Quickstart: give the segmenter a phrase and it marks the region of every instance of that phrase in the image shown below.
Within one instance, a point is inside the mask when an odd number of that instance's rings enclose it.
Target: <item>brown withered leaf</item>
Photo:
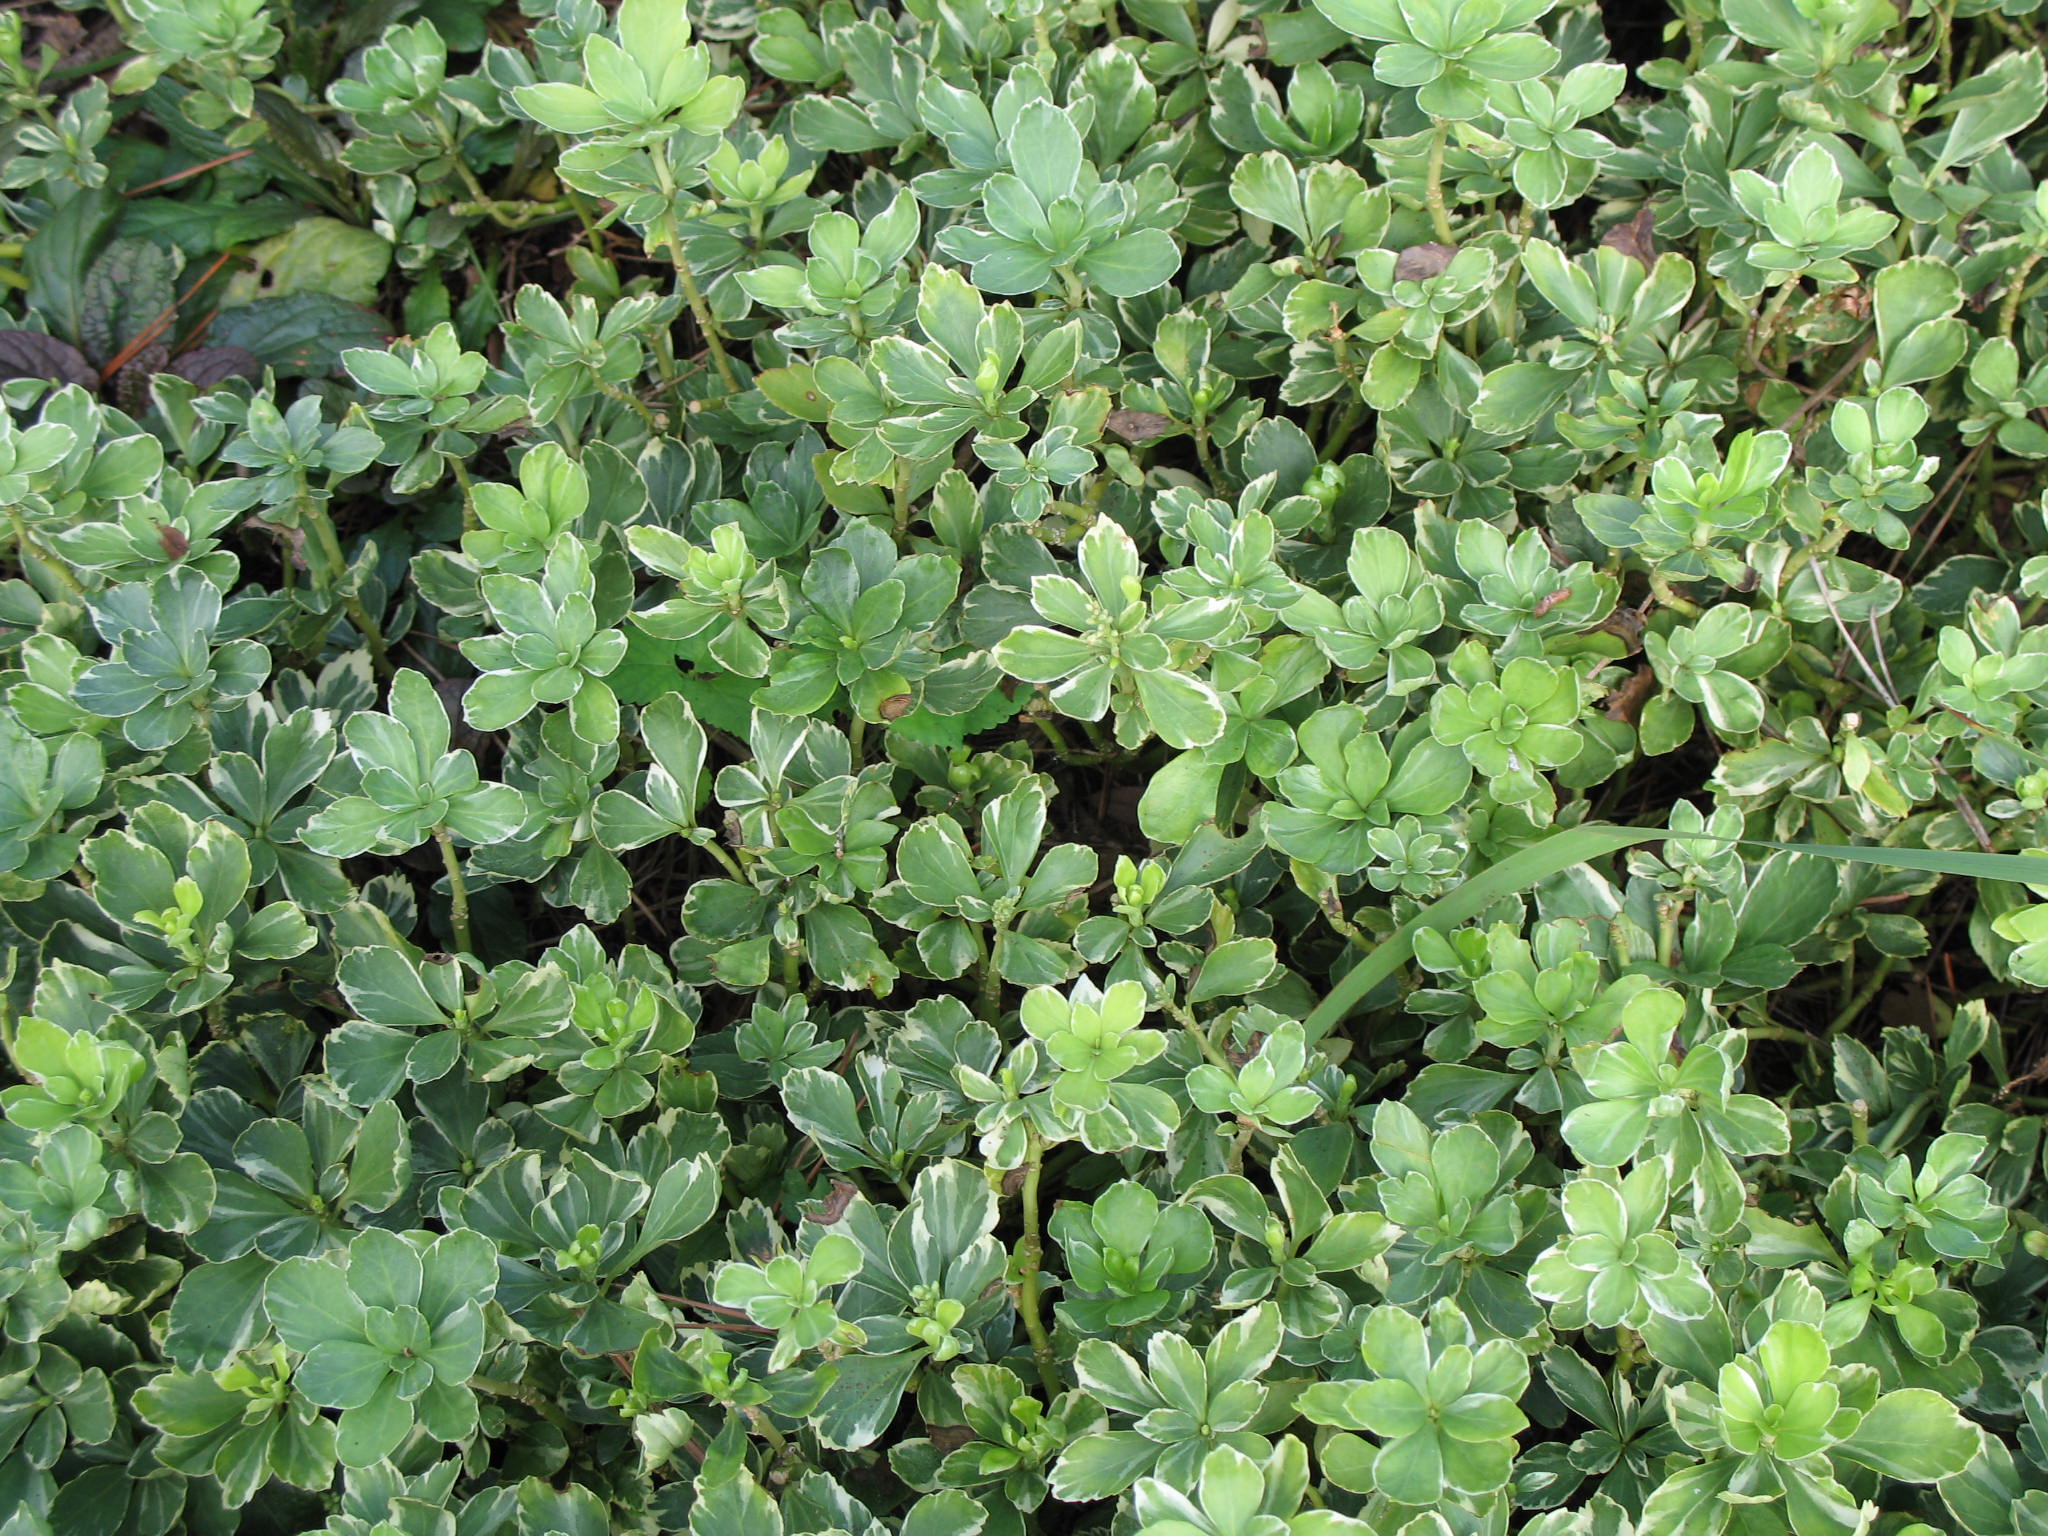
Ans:
[[[1173,429],[1172,419],[1163,414],[1120,408],[1111,411],[1106,418],[1106,428],[1133,444],[1148,442],[1165,435]]]
[[[1602,237],[1600,244],[1636,260],[1646,268],[1654,266],[1658,253],[1652,210],[1646,205],[1630,220],[1614,225]]]
[[[1624,642],[1626,649],[1624,654],[1634,654],[1641,650],[1641,637],[1647,621],[1647,611],[1619,605],[1594,627],[1594,631],[1603,631],[1613,634]]]
[[[17,329],[0,329],[0,380],[23,378],[47,379],[96,391],[99,384],[98,373],[77,348],[59,339],[39,332]]]
[[[805,1211],[803,1220],[826,1227],[834,1225],[842,1220],[847,1209],[859,1191],[854,1184],[833,1178],[829,1195],[822,1201],[817,1211]]]
[[[1427,242],[1404,248],[1398,255],[1394,272],[1396,280],[1423,281],[1441,274],[1456,255],[1456,247],[1436,242]]]
[[[1604,711],[1607,718],[1635,726],[1638,722],[1642,708],[1656,688],[1656,677],[1653,668],[1646,666],[1640,668],[1608,697]]]

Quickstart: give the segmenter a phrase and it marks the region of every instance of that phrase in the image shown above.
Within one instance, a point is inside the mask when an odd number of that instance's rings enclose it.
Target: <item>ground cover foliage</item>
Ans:
[[[1736,1536],[2048,1532],[2042,1147],[2048,877],[2028,885],[2048,806],[2048,265],[2047,24],[2031,0],[1686,0],[1674,10],[1523,0],[905,0],[903,7],[664,0],[130,0],[0,12],[0,924],[0,1531],[9,1536],[331,1531],[340,1536],[1058,1536]]]

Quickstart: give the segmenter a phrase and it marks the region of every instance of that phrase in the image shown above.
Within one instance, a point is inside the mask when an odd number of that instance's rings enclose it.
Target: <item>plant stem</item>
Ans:
[[[768,1439],[777,1457],[781,1457],[787,1450],[787,1438],[770,1422],[766,1413],[760,1408],[750,1406],[743,1412],[751,1429]]]
[[[911,503],[910,488],[911,466],[907,460],[897,459],[895,466],[892,490],[892,509],[895,535],[900,545],[908,531],[911,519]]]
[[[466,954],[473,952],[467,887],[450,834],[445,827],[437,827],[434,836],[440,850],[450,889],[451,929],[458,952]]]
[[[606,381],[599,380],[599,389],[604,396],[627,407],[636,413],[647,427],[651,436],[659,436],[660,424],[652,409],[635,395]]]
[[[1191,1013],[1179,1003],[1169,1000],[1163,1000],[1163,1007],[1195,1041],[1206,1061],[1235,1076],[1235,1071],[1228,1058],[1209,1037]]]
[[[1871,1003],[1882,988],[1897,963],[1894,957],[1887,955],[1881,957],[1873,971],[1843,1004],[1827,1028],[1828,1036],[1837,1035],[1858,1018]],[[1853,973],[1845,969],[1845,978]]]
[[[663,198],[661,232],[680,286],[703,337],[715,368],[728,394],[738,394],[740,388],[720,332],[697,283],[684,252],[674,204],[676,185],[665,144],[658,143],[651,148],[652,160]]]
[[[1815,1038],[1799,1030],[1784,1026],[1772,1025],[1752,1025],[1743,1027],[1743,1033],[1748,1040],[1771,1040],[1802,1045],[1810,1054],[1817,1051],[1818,1044]]]
[[[1065,758],[1072,756],[1073,748],[1058,727],[1048,716],[1028,710],[1025,718],[1042,733],[1060,757]]]
[[[1430,145],[1425,193],[1426,202],[1431,215],[1438,240],[1446,246],[1456,243],[1445,200],[1442,181],[1445,154],[1449,132],[1449,122],[1438,120],[1435,125]]]
[[[482,526],[475,508],[473,483],[464,460],[460,456],[450,455],[448,460],[461,492],[463,504],[463,528],[465,533],[479,531]]]
[[[2025,291],[2026,281],[2035,265],[2041,260],[2043,252],[2033,251],[2025,257],[2009,279],[2007,291],[2000,309],[1998,334],[2001,338],[2010,339],[2016,326],[2018,314]]]
[[[1246,1117],[1240,1116],[1238,1130],[1226,1155],[1226,1171],[1232,1175],[1242,1174],[1244,1153],[1257,1131],[1257,1123]]]
[[[1346,445],[1364,419],[1367,408],[1362,400],[1354,400],[1339,414],[1333,427],[1324,441],[1318,457],[1325,462],[1334,461],[1341,450]]]
[[[1027,1131],[1027,1156],[1021,1193],[1024,1232],[1016,1249],[1019,1273],[1018,1304],[1024,1326],[1032,1344],[1039,1377],[1049,1401],[1060,1396],[1061,1386],[1053,1345],[1041,1314],[1040,1274],[1043,1258],[1040,1213],[1040,1188],[1045,1146],[1036,1131]]]
[[[24,564],[31,556],[44,567],[72,598],[83,597],[83,587],[68,567],[34,541],[28,530],[22,512],[16,510],[11,513],[18,559]]]
[[[1888,1157],[1919,1126],[1931,1096],[1923,1092],[1912,1096],[1901,1105],[1884,1137],[1877,1143],[1877,1152]]]
[[[712,838],[698,844],[722,866],[731,878],[742,883],[746,883],[746,876],[740,865]]]
[[[1220,495],[1224,493],[1225,488],[1220,469],[1213,455],[1208,421],[1205,413],[1196,417],[1193,425],[1198,461],[1212,489]]]
[[[298,498],[301,521],[311,526],[323,558],[331,573],[331,582],[339,590],[349,569],[335,529],[323,503],[311,495],[303,494]],[[387,680],[395,674],[381,625],[373,621],[358,594],[342,590],[339,594],[344,613],[363,637],[376,675]]]
[[[539,1392],[522,1384],[484,1376],[475,1376],[467,1383],[472,1389],[519,1402],[532,1410],[568,1437],[573,1434],[574,1425],[560,1409]]]
[[[1747,351],[1752,368],[1759,363],[1764,349],[1778,320],[1798,286],[1796,277],[1787,277],[1779,286],[1757,319],[1757,323],[1749,335]]]
[[[984,959],[977,998],[977,1011],[979,1019],[994,1028],[1000,1021],[1002,996],[1001,977],[995,962],[995,945],[1001,931],[1000,927],[996,933],[991,935],[988,953]]]

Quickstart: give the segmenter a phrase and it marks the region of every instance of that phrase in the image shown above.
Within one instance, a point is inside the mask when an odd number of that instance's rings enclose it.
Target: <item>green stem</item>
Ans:
[[[560,221],[574,212],[573,206],[565,199],[545,202],[516,199],[484,199],[451,202],[446,209],[452,216],[489,218],[507,231],[514,232],[546,223]]]
[[[1211,1039],[1191,1013],[1179,1003],[1169,1000],[1163,1000],[1164,1009],[1176,1020],[1195,1042],[1206,1060],[1212,1064],[1235,1076],[1235,1070],[1229,1060]]]
[[[904,539],[911,523],[911,467],[909,461],[898,459],[895,465],[892,490],[892,507],[895,537],[900,545]]]
[[[467,887],[450,833],[445,827],[437,827],[434,835],[441,854],[450,889],[451,927],[458,953],[468,954],[473,952]]]
[[[1002,997],[1001,978],[995,962],[995,945],[1003,930],[999,924],[996,933],[991,935],[988,952],[983,961],[977,996],[977,1012],[980,1019],[993,1028],[1000,1022]]]
[[[745,873],[736,860],[722,847],[713,838],[698,844],[722,866],[731,878],[743,884],[747,882]]]
[[[37,544],[28,531],[24,516],[18,509],[11,514],[15,535],[17,554],[24,564],[31,556],[44,567],[72,598],[83,598],[83,587],[67,566]]]
[[[1660,605],[1674,610],[1690,618],[1697,618],[1702,612],[1700,606],[1676,591],[1663,577],[1652,575],[1650,584],[1653,596]]]
[[[465,533],[479,531],[481,524],[475,507],[473,482],[463,458],[451,454],[448,460],[461,492],[463,503],[463,528]]]
[[[1435,125],[1430,144],[1425,197],[1439,242],[1451,246],[1456,243],[1444,195],[1442,179],[1449,129],[1448,122],[1439,120]]]
[[[750,1428],[768,1440],[776,1456],[781,1458],[787,1451],[787,1438],[771,1423],[766,1413],[759,1408],[750,1406],[744,1410]]]
[[[491,1377],[475,1376],[467,1383],[472,1389],[519,1402],[536,1413],[568,1437],[573,1435],[574,1425],[560,1409],[539,1392],[521,1384]]]
[[[680,286],[704,339],[715,368],[728,394],[738,394],[740,386],[723,344],[723,338],[701,292],[684,252],[674,205],[676,184],[669,164],[666,145],[658,143],[652,147],[652,160],[662,195],[661,232]]]
[[[1034,40],[1038,53],[1049,65],[1053,62],[1056,51],[1045,9],[1041,8],[1034,17]]]
[[[1365,954],[1370,954],[1376,946],[1374,941],[1345,915],[1335,889],[1332,885],[1325,888],[1318,902],[1318,908],[1334,929],[1351,944]]]
[[[1348,444],[1352,436],[1364,419],[1367,409],[1362,400],[1354,400],[1338,415],[1335,425],[1323,442],[1319,458],[1326,462],[1334,461],[1343,447]]]
[[[330,575],[326,585],[340,587],[345,580],[348,568],[335,527],[323,503],[309,494],[301,494],[298,501],[302,523],[310,526]],[[387,680],[395,674],[381,625],[373,621],[358,594],[342,590],[340,597],[344,612],[363,638],[376,675]]]
[[[618,386],[599,378],[598,385],[601,393],[606,397],[629,408],[637,414],[648,429],[651,436],[660,436],[661,423],[652,409],[642,400]]]
[[[1813,1045],[1813,1038],[1804,1032],[1787,1026],[1771,1025],[1750,1025],[1743,1028],[1744,1035],[1751,1040],[1770,1040]]]
[[[1240,1115],[1238,1130],[1226,1155],[1226,1171],[1234,1175],[1241,1175],[1245,1151],[1257,1131],[1256,1122]]]
[[[1220,494],[1226,489],[1218,464],[1213,455],[1209,426],[1206,414],[1196,416],[1193,427],[1198,460],[1211,488]]]
[[[1872,972],[1856,990],[1844,1002],[1827,1028],[1828,1036],[1838,1035],[1868,1008],[1889,977],[1897,962],[1893,956],[1882,956]]]
[[[2025,257],[2009,279],[2008,288],[2000,311],[1998,336],[2009,340],[2014,332],[2028,277],[2036,264],[2041,260],[2043,252],[2033,251]]]
[[[1912,1096],[1901,1106],[1886,1133],[1876,1146],[1881,1155],[1888,1156],[1894,1153],[1899,1145],[1917,1128],[1931,1097],[1923,1092]]]
[[[1032,1343],[1039,1378],[1050,1401],[1059,1397],[1062,1388],[1053,1345],[1042,1318],[1040,1274],[1043,1258],[1040,1213],[1040,1188],[1045,1146],[1035,1131],[1028,1131],[1027,1156],[1021,1193],[1024,1232],[1018,1244],[1017,1260],[1020,1277],[1018,1303],[1025,1330]]]
[[[1070,758],[1073,754],[1073,748],[1058,727],[1048,716],[1032,711],[1028,711],[1026,717],[1046,738],[1060,758]]]
[[[1758,363],[1777,322],[1798,286],[1797,278],[1789,277],[1781,283],[1760,315],[1748,339],[1748,356],[1752,366]]]
[[[1818,1043],[1815,1038],[1790,1027],[1774,1025],[1751,1025],[1743,1027],[1743,1033],[1748,1040],[1769,1040],[1802,1045],[1810,1054],[1818,1051]]]

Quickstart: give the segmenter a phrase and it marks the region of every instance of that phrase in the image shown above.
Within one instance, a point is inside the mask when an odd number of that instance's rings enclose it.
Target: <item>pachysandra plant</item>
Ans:
[[[322,1531],[343,1536],[2037,1536],[2048,1527],[2039,994],[2048,987],[2048,138],[2048,20],[2027,2],[1692,0],[1649,9],[1525,0],[1008,0],[998,5],[77,0],[0,16],[0,1536]]]

